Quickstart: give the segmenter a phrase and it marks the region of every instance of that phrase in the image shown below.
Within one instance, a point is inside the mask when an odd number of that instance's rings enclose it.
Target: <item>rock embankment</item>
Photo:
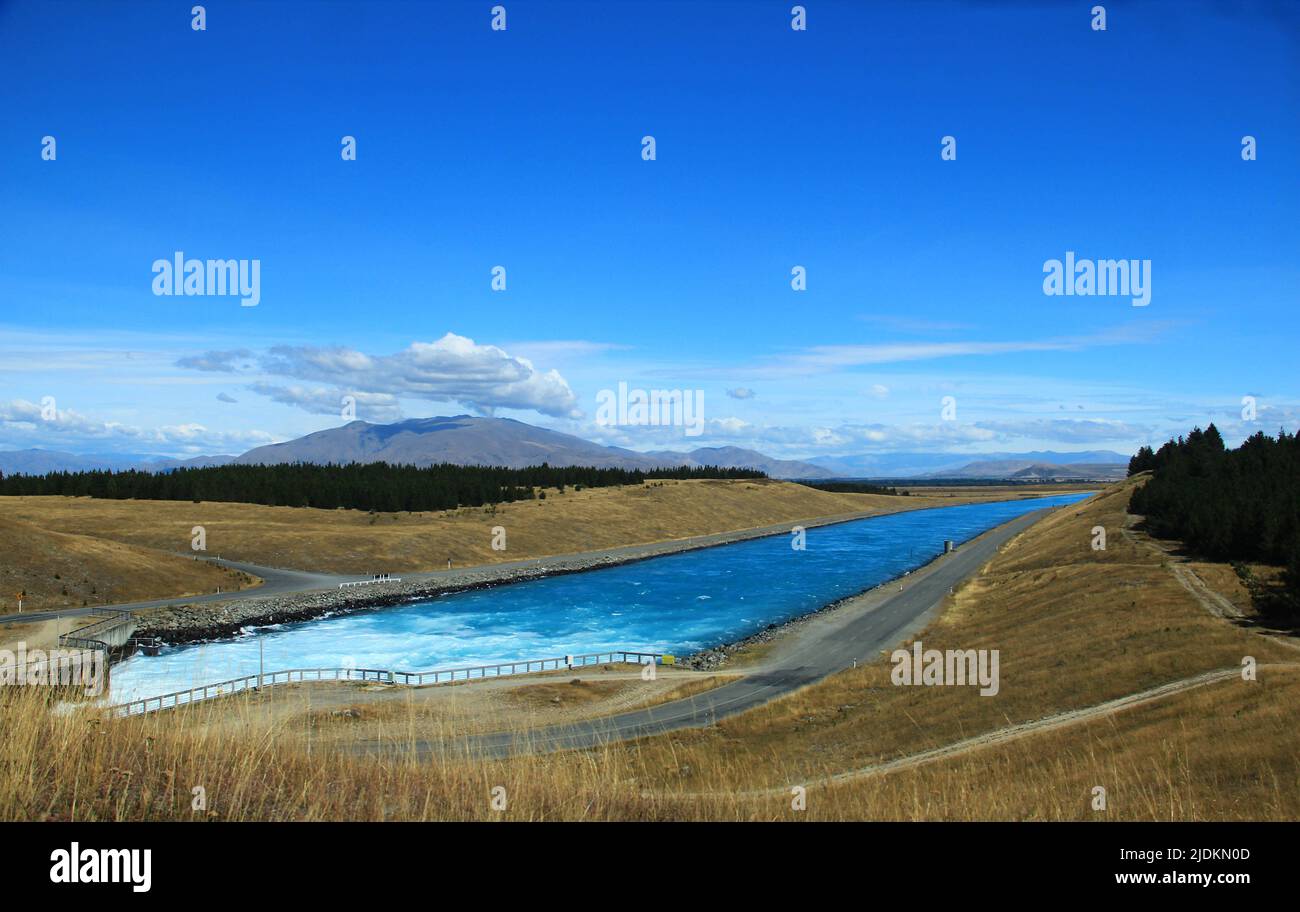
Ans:
[[[558,562],[523,568],[496,569],[489,567],[460,571],[442,577],[398,582],[376,583],[336,590],[322,590],[295,594],[244,598],[218,603],[181,605],[153,610],[141,616],[136,636],[155,636],[172,645],[234,636],[244,628],[308,620],[334,614],[372,609],[433,598],[447,593],[479,589],[626,562],[618,559],[591,559],[582,566],[566,566]]]

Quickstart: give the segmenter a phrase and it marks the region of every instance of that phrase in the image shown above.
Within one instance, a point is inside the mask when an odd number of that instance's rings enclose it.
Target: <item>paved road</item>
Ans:
[[[865,597],[876,605],[859,612],[845,605],[843,621],[815,624],[794,633],[798,644],[773,660],[773,665],[700,695],[618,715],[525,733],[497,732],[454,742],[416,742],[414,748],[419,754],[464,753],[470,756],[502,757],[511,754],[593,747],[608,742],[633,739],[685,728],[703,727],[756,707],[834,673],[878,658],[881,650],[894,648],[927,623],[949,589],[980,570],[1005,542],[1048,513],[1050,508],[1023,515],[978,537],[919,572],[890,585],[896,590],[880,598]],[[409,749],[410,743],[402,745],[361,745],[362,752]]]
[[[76,608],[66,608],[50,611],[16,613],[0,616],[0,623],[49,620],[61,617],[84,615],[110,610],[129,610],[162,607],[183,604],[194,604],[273,595],[294,594],[314,590],[337,589],[339,582],[368,578],[360,575],[340,575],[281,569],[215,558],[207,558],[211,563],[246,572],[264,579],[263,584],[253,588],[226,592]]]

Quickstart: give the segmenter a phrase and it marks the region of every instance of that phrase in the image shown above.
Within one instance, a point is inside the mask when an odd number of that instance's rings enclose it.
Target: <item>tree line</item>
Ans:
[[[355,509],[380,512],[431,511],[482,506],[545,497],[544,489],[618,486],[643,483],[650,479],[755,479],[767,477],[758,470],[709,466],[646,470],[585,467],[554,467],[544,464],[520,468],[439,464],[423,467],[377,463],[334,465],[296,463],[272,465],[230,465],[198,468],[186,467],[164,472],[99,470],[0,477],[0,495],[63,495],[116,499],[208,501],[332,509]]]
[[[844,481],[817,481],[803,480],[798,483],[811,488],[834,493],[855,493],[887,495],[909,496],[910,492],[905,490],[901,491],[893,487],[879,485],[866,482]]]
[[[1128,511],[1145,516],[1148,530],[1156,536],[1179,539],[1195,552],[1210,559],[1260,562],[1285,566],[1285,589],[1292,607],[1300,604],[1300,439],[1282,430],[1275,439],[1259,431],[1235,449],[1227,449],[1217,428],[1212,424],[1203,431],[1198,427],[1187,436],[1168,441],[1156,451],[1143,446],[1129,462],[1129,475],[1148,470],[1154,475],[1132,494]]]

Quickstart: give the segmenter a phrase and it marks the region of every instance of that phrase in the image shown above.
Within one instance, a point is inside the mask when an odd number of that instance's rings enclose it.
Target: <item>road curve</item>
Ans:
[[[925,626],[951,588],[979,571],[1007,541],[1053,510],[1046,508],[1016,518],[977,537],[918,572],[884,586],[894,590],[866,610],[855,610],[850,603],[836,611],[842,617],[792,633],[799,641],[764,668],[702,694],[630,712],[522,733],[496,732],[454,741],[427,741],[383,744],[371,742],[357,747],[363,753],[415,750],[419,754],[483,757],[502,757],[514,754],[595,747],[605,743],[634,739],[686,728],[703,727],[754,708],[842,670],[876,659],[881,651],[895,646]]]
[[[69,607],[51,610],[0,615],[0,623],[43,621],[62,617],[81,616],[112,610],[131,610],[244,599],[269,595],[284,595],[316,590],[336,589],[340,582],[367,578],[356,574],[342,575],[274,568],[216,558],[203,558],[214,564],[248,573],[261,578],[263,583],[252,588],[216,593],[171,597],[137,602],[106,604],[82,607]]]

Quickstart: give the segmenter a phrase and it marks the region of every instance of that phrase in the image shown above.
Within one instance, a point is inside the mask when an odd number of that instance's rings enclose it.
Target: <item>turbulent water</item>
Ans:
[[[164,649],[158,656],[135,655],[111,670],[110,695],[114,702],[155,695],[258,672],[260,650],[267,670],[350,667],[414,671],[609,650],[686,653],[740,638],[881,583],[925,563],[941,552],[945,538],[960,543],[1021,514],[1044,507],[1072,503],[1087,495],[1074,495],[928,509],[883,516],[807,530],[805,551],[793,550],[790,535],[780,535],[650,559],[632,564],[441,596],[435,599],[292,624],[260,628],[233,640]]]

